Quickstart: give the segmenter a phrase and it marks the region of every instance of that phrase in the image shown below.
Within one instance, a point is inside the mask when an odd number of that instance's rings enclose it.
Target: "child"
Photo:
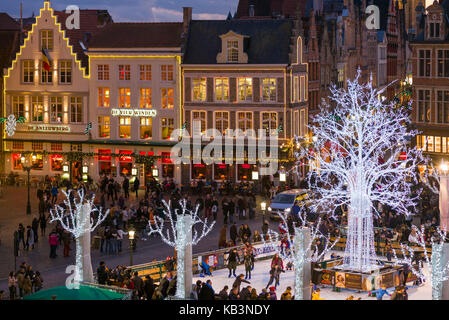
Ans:
[[[200,277],[205,277],[207,275],[212,276],[211,269],[210,271],[211,267],[208,264],[203,261],[202,261],[200,265],[201,269]]]
[[[251,271],[253,267],[253,261],[251,255],[245,252],[244,255],[244,262],[246,275],[245,276],[245,280],[247,279],[251,280]]]

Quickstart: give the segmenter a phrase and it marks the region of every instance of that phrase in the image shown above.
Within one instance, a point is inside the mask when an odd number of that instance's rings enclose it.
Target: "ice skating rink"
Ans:
[[[261,292],[262,288],[265,288],[269,280],[269,274],[271,259],[268,260],[256,261],[250,282],[251,287],[256,288],[258,294]],[[228,294],[236,277],[228,278],[229,270],[227,269],[213,270],[213,276],[200,277],[195,274],[193,280],[194,284],[198,280],[205,282],[206,280],[211,279],[213,287],[216,293],[222,290],[225,285],[229,286]],[[344,300],[352,295],[356,299],[360,297],[363,300],[375,300],[377,298],[369,297],[367,293],[357,293],[357,291],[353,290],[342,289],[341,292],[334,292],[331,287],[326,287],[320,286],[321,294],[321,298],[328,300]],[[418,287],[410,284],[407,291],[408,292],[409,300],[431,300],[431,294],[430,277],[424,284]],[[294,294],[294,271],[285,271],[285,273],[281,273],[280,280],[280,284],[277,288],[276,292],[278,300],[288,285],[292,287],[292,294]],[[236,275],[245,274],[244,265],[239,265],[236,271]],[[388,288],[387,290],[393,294],[394,288]],[[385,295],[382,299],[387,300],[391,297]],[[245,287],[249,284],[242,283],[241,288]]]

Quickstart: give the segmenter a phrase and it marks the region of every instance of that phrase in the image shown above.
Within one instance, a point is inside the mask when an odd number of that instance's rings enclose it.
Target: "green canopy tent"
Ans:
[[[68,289],[67,287],[63,286],[54,287],[49,289],[39,291],[33,294],[24,297],[24,300],[52,300],[52,297],[55,296],[57,300],[122,300],[127,299],[128,294],[125,292],[121,293],[114,290],[96,287],[94,286],[80,285],[78,289]]]

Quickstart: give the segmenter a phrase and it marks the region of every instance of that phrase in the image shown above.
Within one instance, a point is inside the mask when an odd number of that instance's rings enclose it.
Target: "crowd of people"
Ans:
[[[9,297],[10,300],[20,299],[24,297],[33,293],[37,292],[43,288],[43,278],[39,271],[34,271],[31,265],[29,265],[25,262],[22,262],[17,272],[11,271],[8,277],[8,281]]]

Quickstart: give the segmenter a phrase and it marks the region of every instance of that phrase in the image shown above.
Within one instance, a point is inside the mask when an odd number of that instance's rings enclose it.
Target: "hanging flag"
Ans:
[[[47,50],[42,49],[42,54],[43,68],[48,72],[50,72],[51,68],[51,65],[49,57],[46,51]]]

